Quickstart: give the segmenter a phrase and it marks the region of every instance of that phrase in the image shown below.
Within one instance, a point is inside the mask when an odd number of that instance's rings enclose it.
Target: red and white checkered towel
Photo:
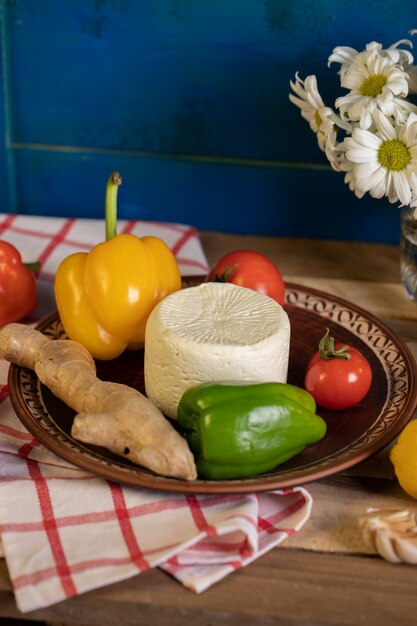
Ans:
[[[14,412],[7,394],[7,363],[0,360],[0,535],[18,607],[23,613],[46,606],[92,589],[128,578],[153,567],[160,567],[183,583],[187,588],[200,592],[233,571],[248,564],[301,528],[310,515],[312,502],[308,492],[301,488],[259,494],[198,496],[166,493],[129,487],[96,477],[67,463],[47,450],[24,429]],[[59,261],[73,251],[87,250],[103,239],[103,224],[99,221],[0,215],[0,239],[5,239],[17,246],[26,262],[40,260],[42,265],[39,281],[40,302],[35,317],[49,313],[55,308],[52,289],[53,276]],[[119,231],[156,235],[164,239],[174,251],[183,274],[200,274],[207,271],[207,263],[195,229],[182,225],[136,222],[119,222]]]

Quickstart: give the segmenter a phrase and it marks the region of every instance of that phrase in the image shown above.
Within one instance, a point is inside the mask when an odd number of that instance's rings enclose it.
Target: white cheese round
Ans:
[[[148,319],[146,328],[144,369],[146,394],[168,417],[176,419],[178,404],[185,390],[202,382],[220,381],[269,382],[287,382],[290,334],[290,322],[284,309],[273,299],[256,291],[231,284],[211,282],[180,290],[166,297],[154,309]]]

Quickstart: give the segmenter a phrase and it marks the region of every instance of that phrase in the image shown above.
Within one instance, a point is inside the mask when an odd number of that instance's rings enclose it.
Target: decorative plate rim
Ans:
[[[298,468],[293,468],[283,472],[279,469],[274,472],[246,479],[215,481],[202,480],[186,481],[157,475],[139,466],[133,467],[120,461],[115,461],[73,439],[58,427],[43,403],[40,381],[34,372],[12,364],[9,370],[8,386],[12,405],[20,420],[27,430],[47,448],[63,459],[98,476],[133,486],[175,492],[208,494],[245,493],[285,488],[308,483],[342,471],[368,458],[392,442],[412,416],[417,405],[417,365],[406,344],[387,326],[373,314],[342,298],[317,289],[293,283],[286,283],[286,306],[293,307],[340,325],[372,350],[383,368],[387,386],[387,394],[383,407],[370,428],[366,430],[354,441],[332,454]],[[35,328],[53,337],[62,336],[63,332],[57,311],[39,322]],[[191,284],[200,282],[198,276],[187,279]]]

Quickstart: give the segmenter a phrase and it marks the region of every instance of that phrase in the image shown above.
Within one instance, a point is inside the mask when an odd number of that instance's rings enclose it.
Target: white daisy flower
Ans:
[[[295,82],[290,81],[290,86],[296,95],[290,93],[289,98],[291,102],[300,108],[302,117],[308,122],[312,131],[316,134],[318,143],[321,150],[325,151],[327,137],[331,136],[334,142],[336,138],[337,126],[346,130],[351,128],[348,122],[342,121],[335,111],[325,105],[318,90],[316,75],[308,75],[304,81],[300,78],[297,71],[295,77]]]
[[[372,114],[378,109],[387,116],[401,115],[404,105],[404,99],[408,94],[408,75],[388,58],[380,56],[377,50],[373,49],[367,52],[352,63],[345,73],[341,81],[342,86],[351,90],[348,95],[336,99],[336,107],[339,108],[342,119],[348,119],[354,122],[359,122],[360,128],[367,129],[372,125]]]
[[[369,192],[372,197],[380,198],[386,195],[391,203],[399,201],[404,205],[409,205],[417,195],[417,116],[412,112],[404,126],[394,126],[380,111],[375,111],[373,116],[376,132],[374,133],[358,128],[353,129],[352,137],[347,137],[344,142],[346,150],[346,159],[353,164],[350,180],[357,189],[362,192]]]
[[[347,70],[350,66],[355,60],[360,53],[355,49],[351,47],[345,46],[338,46],[333,49],[332,53],[328,59],[328,67],[330,67],[331,63],[336,62],[342,64],[338,73],[342,76],[346,73]]]
[[[353,162],[346,158],[346,152],[347,148],[346,139],[337,146],[337,155],[338,167],[339,171],[346,172],[344,179],[344,181],[349,187],[349,189],[355,193],[356,197],[361,198],[365,195],[366,192],[361,190],[357,187],[356,180],[354,174],[354,169],[355,165]]]
[[[351,47],[343,46],[334,47],[332,54],[328,57],[328,67],[334,62],[340,63],[341,67],[338,73],[343,77],[353,62],[360,63],[367,52],[374,51],[382,56],[390,59],[394,63],[407,66],[413,63],[413,54],[407,50],[399,49],[396,47],[401,44],[407,45],[412,48],[413,44],[410,40],[404,39],[396,42],[384,50],[382,44],[377,42],[371,42],[367,44],[365,50],[360,52]]]
[[[402,65],[405,68],[413,63],[414,59],[413,55],[410,51],[398,48],[397,45],[403,44],[413,48],[413,45],[411,41],[406,39],[403,39],[396,42],[387,48],[381,51],[382,55],[389,57],[394,63]]]
[[[325,153],[333,169],[345,173],[345,182],[359,199],[367,193],[376,198],[387,197],[391,203],[400,201],[402,205],[413,206],[417,217],[417,106],[406,100],[409,93],[417,93],[417,66],[413,66],[414,57],[410,51],[398,47],[403,44],[412,48],[410,40],[403,39],[384,49],[380,43],[374,41],[367,44],[366,49],[360,52],[351,47],[341,46],[334,49],[328,60],[328,65],[335,62],[340,64],[340,85],[350,91],[346,95],[337,99],[335,104],[340,114],[325,105],[318,90],[316,76],[308,76],[303,82],[296,73],[296,83],[290,82],[293,91],[289,99],[300,108],[302,116],[308,121],[312,130],[316,133],[319,146]],[[341,128],[346,135],[343,141],[337,140]],[[409,32],[416,35],[417,29]]]
[[[324,150],[327,158],[333,170],[338,172],[342,170],[341,164],[345,159],[345,154],[343,150],[343,143],[337,142],[337,136],[336,132],[334,133],[329,133],[326,139],[325,146]]]
[[[354,176],[353,169],[351,169],[345,174],[344,181],[344,182],[348,185],[350,190],[354,192],[356,197],[360,199],[364,196],[366,192],[362,191],[357,187],[356,180]]]

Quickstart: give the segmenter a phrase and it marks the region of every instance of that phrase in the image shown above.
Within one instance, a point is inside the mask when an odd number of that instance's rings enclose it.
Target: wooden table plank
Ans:
[[[349,242],[312,239],[299,239],[226,234],[208,231],[202,231],[200,236],[210,267],[225,253],[238,249],[252,249],[267,255],[279,268],[283,274],[322,278],[332,278],[336,279],[398,283],[400,279],[399,268],[399,246],[384,244],[371,244],[360,242]]]
[[[26,619],[49,621],[67,625],[110,626],[117,624],[143,626],[183,626],[188,623],[197,626],[251,626],[255,624],[285,626],[399,626],[415,626],[417,569],[403,565],[392,565],[378,558],[350,556],[339,554],[310,553],[294,550],[273,550],[247,568],[228,577],[201,595],[196,595],[184,589],[160,571],[151,571],[124,582],[94,591],[46,609],[25,614]],[[0,604],[3,615],[21,617],[11,604],[10,597],[0,591]]]

